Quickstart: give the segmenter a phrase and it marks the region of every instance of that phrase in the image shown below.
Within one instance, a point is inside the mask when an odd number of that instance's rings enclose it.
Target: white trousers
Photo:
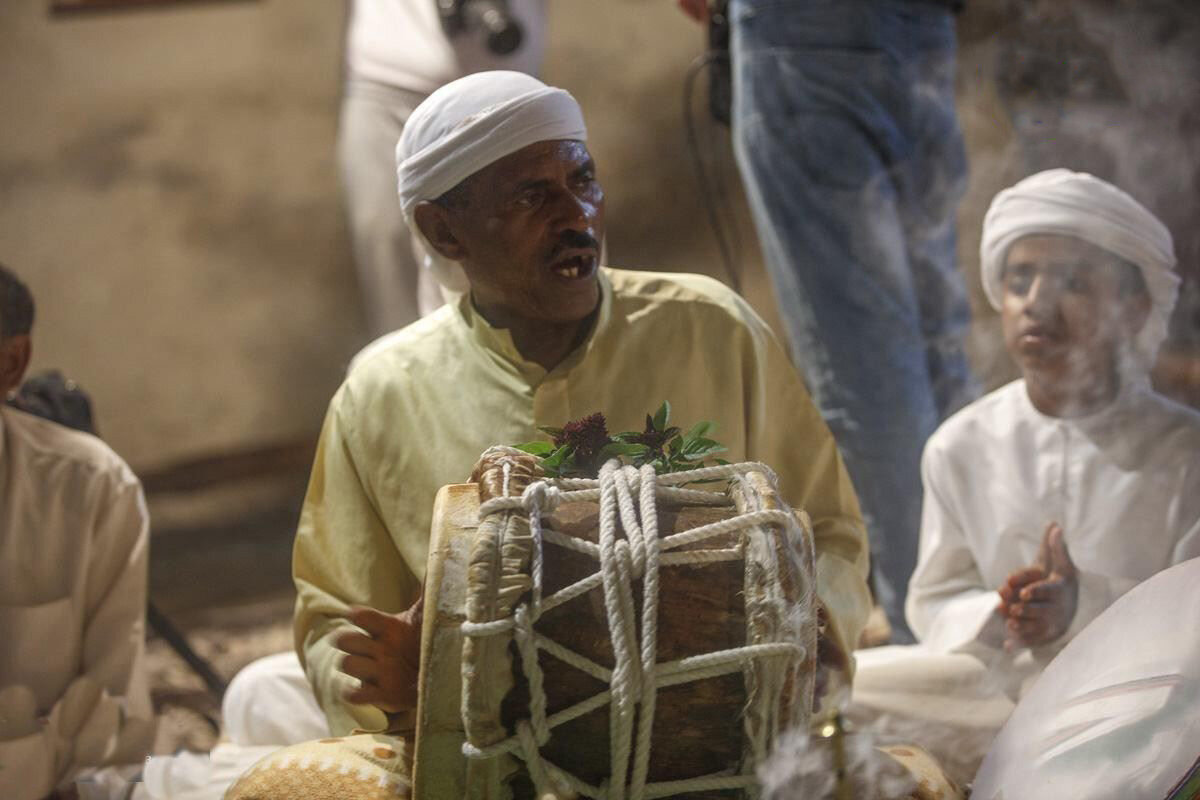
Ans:
[[[133,794],[134,800],[221,800],[227,789],[253,764],[276,750],[289,745],[330,736],[327,721],[317,702],[295,652],[285,652],[265,657],[249,664],[234,677],[221,704],[224,723],[223,741],[209,754],[180,753],[173,756],[157,756],[148,760],[143,773],[144,781]]]
[[[981,661],[972,655],[935,653],[919,645],[882,647],[856,651],[857,667],[854,680],[852,700],[846,714],[858,729],[869,727],[888,740],[904,741],[919,745],[935,757],[950,776],[961,782],[971,778],[996,735],[1013,710],[1014,704],[1001,680]]]
[[[298,658],[294,652],[289,651],[264,657],[246,666],[236,675],[226,691],[222,705],[225,737],[232,743],[243,746],[271,746],[280,747],[330,736],[327,720],[316,699]]]
[[[418,264],[413,251],[412,237],[399,208],[395,148],[407,118],[424,98],[422,94],[355,78],[346,83],[340,114],[337,149],[338,163],[356,270],[370,334],[374,338],[404,326],[442,305],[444,300],[432,275]]]

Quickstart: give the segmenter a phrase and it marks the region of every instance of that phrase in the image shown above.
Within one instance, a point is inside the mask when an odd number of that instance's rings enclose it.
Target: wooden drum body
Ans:
[[[769,468],[752,463],[663,476],[609,462],[598,481],[539,481],[532,460],[509,452],[485,458],[477,472],[481,483],[444,486],[436,501],[427,576],[413,789],[417,798],[656,797],[721,798],[753,794],[755,768],[783,730],[808,723],[812,702],[816,636],[812,541],[806,518],[792,513],[777,496]],[[689,477],[716,481],[705,491],[678,486]]]

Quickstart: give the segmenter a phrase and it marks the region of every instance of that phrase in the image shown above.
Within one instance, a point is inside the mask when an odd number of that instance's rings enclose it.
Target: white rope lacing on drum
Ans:
[[[511,752],[524,760],[538,796],[568,792],[598,800],[616,800],[669,797],[690,792],[750,788],[756,785],[751,762],[740,775],[718,774],[666,782],[647,783],[657,689],[746,670],[758,660],[782,658],[798,662],[805,658],[805,646],[792,641],[764,642],[657,664],[658,567],[665,564],[700,564],[744,558],[741,548],[669,552],[706,539],[767,525],[779,525],[795,536],[804,536],[791,512],[762,508],[660,539],[657,521],[657,501],[663,498],[703,505],[729,505],[728,493],[680,488],[680,483],[739,480],[748,472],[760,472],[775,486],[775,473],[761,463],[729,464],[658,476],[650,466],[622,466],[615,458],[602,467],[598,480],[567,479],[534,481],[519,497],[496,497],[480,505],[479,518],[509,510],[527,513],[532,540],[530,601],[519,604],[511,616],[494,621],[461,623],[462,634],[475,638],[512,631],[530,691],[530,717],[516,724],[516,734],[484,748],[465,743],[462,750],[468,758],[485,759]],[[543,758],[540,752],[554,728],[606,705],[610,705],[611,780],[593,787]],[[610,670],[537,633],[532,627],[543,613],[601,585],[614,654],[614,667]],[[609,685],[608,689],[549,716],[538,654],[539,649]],[[548,542],[597,558],[599,571],[543,599],[544,544]],[[542,528],[542,515],[563,502],[600,501],[599,545]],[[762,707],[746,710],[744,725],[750,754],[756,760],[766,753],[777,726],[755,720],[776,721],[779,684],[749,700]],[[634,581],[642,581],[641,637],[635,620]],[[509,493],[510,465],[505,461],[503,491]],[[487,454],[518,454],[510,448],[492,448]],[[778,581],[777,563],[767,564],[769,576]]]

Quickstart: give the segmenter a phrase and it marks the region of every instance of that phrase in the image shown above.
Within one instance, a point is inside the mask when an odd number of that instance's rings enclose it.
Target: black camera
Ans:
[[[521,25],[511,14],[507,0],[437,0],[439,15],[444,30],[451,37],[479,31],[484,33],[488,50],[497,55],[509,55],[521,45],[523,37]]]

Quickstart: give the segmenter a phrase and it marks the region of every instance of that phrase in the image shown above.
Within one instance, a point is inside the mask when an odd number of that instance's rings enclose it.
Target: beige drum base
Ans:
[[[263,758],[242,775],[224,796],[224,800],[407,800],[411,797],[409,748],[405,740],[380,734],[361,734],[309,741],[283,748]]]

